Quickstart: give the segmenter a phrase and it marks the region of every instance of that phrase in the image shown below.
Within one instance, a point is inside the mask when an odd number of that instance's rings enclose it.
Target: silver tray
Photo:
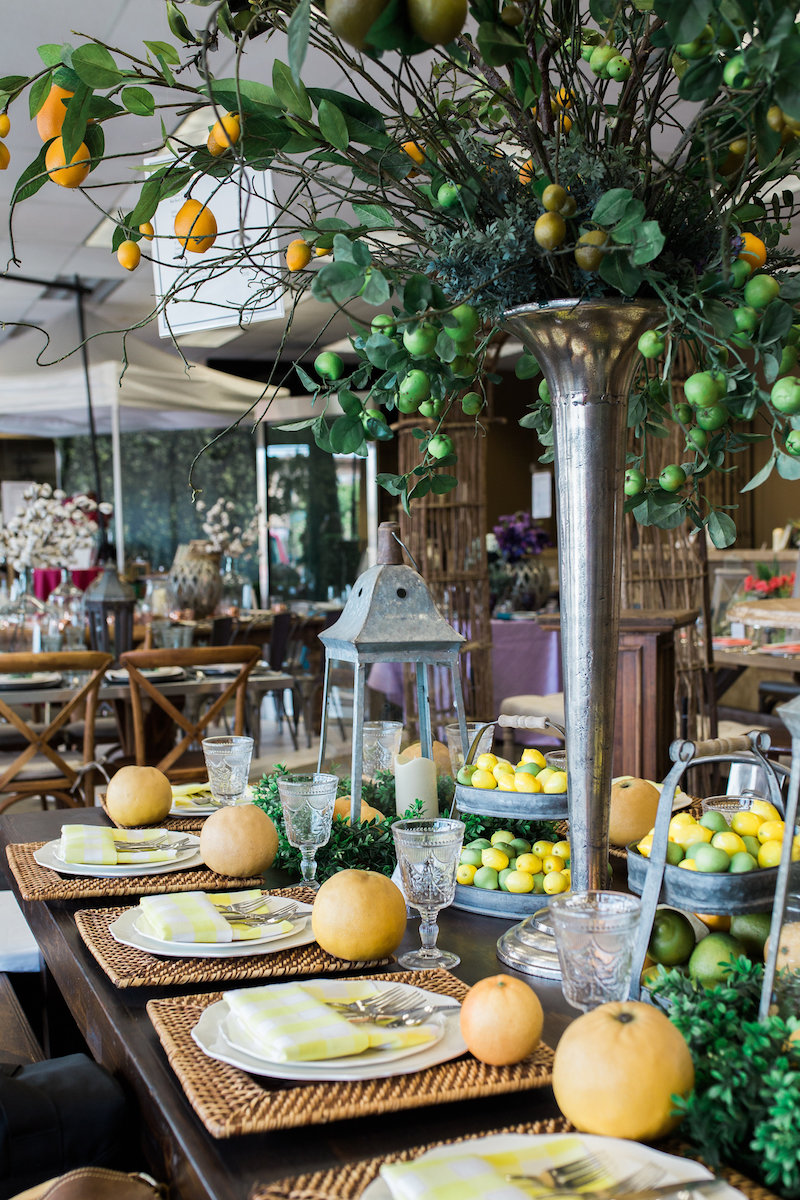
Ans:
[[[473,913],[512,920],[519,920],[531,915],[548,904],[551,899],[550,895],[537,893],[516,894],[499,890],[489,890],[457,884],[455,898],[452,907]]]
[[[676,865],[666,864],[660,898],[661,902],[692,912],[724,914],[737,914],[763,911],[770,908],[774,897],[779,868],[758,869],[743,874],[707,873],[685,870]],[[650,861],[639,853],[634,843],[628,846],[627,862],[629,888],[638,895],[642,894]],[[789,891],[800,891],[800,861],[791,864]]]
[[[496,789],[483,789],[456,783],[455,794],[455,806],[460,811],[503,818],[515,818],[525,820],[562,820],[568,817],[568,792],[559,794],[507,792]]]

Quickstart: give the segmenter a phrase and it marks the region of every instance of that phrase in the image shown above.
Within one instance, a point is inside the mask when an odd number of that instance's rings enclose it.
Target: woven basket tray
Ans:
[[[366,962],[348,962],[329,955],[316,943],[263,954],[217,958],[167,958],[116,942],[108,928],[128,908],[113,908],[80,910],[74,914],[78,931],[93,956],[114,985],[120,988],[168,986],[232,981],[277,979],[324,974],[328,975],[389,966],[395,961],[392,957]],[[274,889],[270,894],[312,904],[315,893],[305,888]]]
[[[236,1068],[207,1057],[193,1041],[190,1033],[205,1007],[225,997],[223,993],[151,1000],[146,1008],[171,1064],[191,1105],[208,1132],[219,1138],[329,1122],[541,1087],[550,1084],[553,1052],[544,1042],[523,1062],[509,1067],[493,1067],[480,1063],[468,1054],[408,1075],[362,1081],[301,1083],[256,1078]],[[402,981],[462,1000],[469,988],[446,971],[406,972]],[[397,980],[397,975],[373,975],[368,978]]]
[[[45,842],[9,844],[6,852],[9,866],[19,886],[22,898],[27,901],[76,900],[105,897],[141,895],[195,890],[226,891],[234,889],[263,886],[263,877],[231,878],[216,874],[205,867],[136,877],[96,878],[77,876],[62,877],[53,870],[40,866],[32,856]]]
[[[304,1174],[263,1185],[256,1184],[250,1196],[250,1200],[357,1200],[370,1183],[378,1176],[381,1166],[389,1163],[412,1160],[445,1143],[441,1141],[434,1142],[410,1148],[397,1153],[379,1156],[327,1170]],[[503,1134],[543,1135],[573,1131],[574,1127],[561,1116],[544,1121],[518,1124],[500,1129],[488,1130],[479,1137]],[[730,1168],[722,1167],[718,1171],[733,1187],[737,1188],[750,1200],[779,1200],[767,1189]],[[686,1147],[673,1143],[659,1144],[659,1149],[686,1157],[691,1157]],[[473,1138],[465,1138],[466,1143]]]

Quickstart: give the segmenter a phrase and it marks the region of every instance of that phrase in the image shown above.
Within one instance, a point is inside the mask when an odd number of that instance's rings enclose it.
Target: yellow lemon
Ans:
[[[542,859],[553,852],[553,843],[545,840],[536,841],[532,846],[532,852],[537,855]]]
[[[457,883],[468,886],[473,884],[474,877],[478,868],[473,865],[464,863],[458,866],[456,874]]]
[[[549,778],[555,773],[552,769],[553,768],[545,767],[538,773],[537,777],[544,788],[544,786]]]
[[[516,870],[525,872],[533,875],[542,871],[543,864],[541,856],[531,853],[519,855],[516,861]]]
[[[508,830],[497,830],[491,836],[490,841],[492,846],[496,846],[500,843],[504,842],[508,843],[514,840],[514,833]]]
[[[537,777],[528,773],[514,774],[514,791],[522,793],[542,793],[542,786]]]
[[[497,782],[490,770],[479,769],[472,775],[471,786],[473,787],[487,789],[495,789],[497,786]]]
[[[780,814],[773,804],[768,801],[758,798],[751,801],[749,811],[761,816],[765,820],[780,820]]]
[[[760,826],[756,835],[759,841],[763,844],[769,841],[776,840],[780,842],[784,836],[785,826],[783,820],[766,820]]]
[[[567,790],[567,776],[565,772],[561,771],[556,771],[552,773],[551,777],[544,782],[544,792],[547,794],[564,794]]]
[[[648,834],[637,844],[637,848],[640,854],[641,854],[645,857],[649,857],[652,849],[653,837]]]
[[[761,868],[770,868],[778,866],[781,856],[782,847],[780,840],[769,840],[762,843],[758,853],[758,866]]]
[[[710,843],[713,836],[713,831],[703,826],[697,825],[686,825],[677,829],[674,834],[670,833],[669,840],[673,841],[681,846],[685,849],[694,844],[701,842]]]
[[[559,894],[565,892],[569,889],[569,880],[563,872],[559,871],[553,871],[545,875],[542,886],[545,893],[549,895]]]
[[[476,765],[478,769],[483,771],[492,772],[498,762],[498,758],[493,753],[482,753],[476,760]]]
[[[511,776],[515,774],[512,766],[499,761],[492,769],[492,773],[497,780],[499,781],[502,776],[506,775]]]
[[[741,811],[735,813],[731,819],[730,824],[732,831],[741,836],[756,836],[758,829],[765,819],[758,814],[752,811]]]
[[[503,851],[497,848],[490,848],[482,850],[481,857],[482,865],[486,867],[490,867],[498,871],[505,869],[509,864],[509,856]]]
[[[740,836],[736,833],[732,831],[714,833],[711,839],[711,845],[718,848],[725,850],[731,857],[735,854],[746,850],[745,844]]]
[[[517,791],[515,784],[515,775],[503,772],[497,778],[497,789],[506,792],[513,792]]]
[[[695,824],[697,823],[694,817],[689,813],[685,811],[680,811],[671,818],[670,825],[670,830],[674,826],[678,826],[686,824]]]
[[[557,855],[566,861],[570,859],[571,855],[570,843],[565,840],[557,842],[553,844],[552,854]]]
[[[532,874],[516,869],[506,876],[505,885],[508,891],[515,894],[523,894],[531,892],[534,887],[534,880]]]
[[[546,761],[544,755],[537,748],[525,748],[522,753],[520,764],[531,763],[535,763],[542,768],[546,767]]]
[[[561,872],[565,866],[565,862],[563,858],[553,853],[545,857],[543,861],[542,869],[546,875],[555,871]]]
[[[678,867],[694,871],[698,870],[697,866],[694,860],[685,858],[678,863]]]
[[[800,861],[800,835],[795,835],[792,842],[791,861]]]

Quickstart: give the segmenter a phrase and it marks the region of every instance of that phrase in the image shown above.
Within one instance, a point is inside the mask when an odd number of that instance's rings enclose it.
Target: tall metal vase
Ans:
[[[608,827],[613,752],[620,599],[620,562],[628,396],[637,360],[637,338],[660,319],[663,311],[657,303],[645,301],[563,300],[540,306],[528,303],[505,313],[505,324],[536,357],[550,390],[553,417],[562,647],[567,742],[572,890],[579,891],[607,887]]]

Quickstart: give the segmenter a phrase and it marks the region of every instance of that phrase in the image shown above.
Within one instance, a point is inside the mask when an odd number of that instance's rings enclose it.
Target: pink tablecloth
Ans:
[[[33,586],[35,596],[42,601],[46,601],[51,592],[57,587],[60,581],[61,573],[59,569],[46,569],[38,568],[33,570]],[[74,570],[71,574],[72,583],[83,591],[102,571],[102,567]]]

